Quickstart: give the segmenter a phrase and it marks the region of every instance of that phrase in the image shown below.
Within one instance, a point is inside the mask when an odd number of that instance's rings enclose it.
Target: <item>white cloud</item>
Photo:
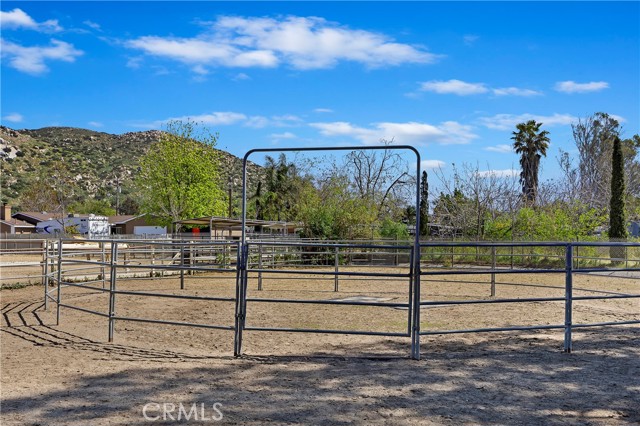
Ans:
[[[498,88],[492,89],[494,95],[499,96],[521,96],[526,97],[542,95],[542,93],[534,90],[514,87],[507,87],[505,88]]]
[[[132,57],[127,59],[126,67],[134,69],[139,69],[143,61],[143,57]]]
[[[18,113],[10,113],[10,114],[3,116],[2,119],[9,122],[18,123],[22,122],[24,119],[23,115]]]
[[[447,164],[443,161],[439,160],[422,160],[420,164],[421,164],[421,169],[425,170],[430,169],[438,169],[445,168]]]
[[[317,113],[333,113],[334,111],[332,109],[326,108],[315,108],[313,111]]]
[[[577,120],[577,117],[567,114],[554,114],[550,116],[535,115],[533,114],[526,113],[518,115],[510,114],[498,114],[492,117],[483,117],[479,119],[480,124],[488,128],[498,130],[513,130],[517,124],[532,120],[543,123],[544,126],[554,126],[569,125]]]
[[[214,112],[206,114],[194,115],[177,117],[173,117],[163,120],[158,120],[151,122],[133,124],[134,127],[147,128],[153,128],[157,129],[160,128],[171,121],[182,121],[184,122],[189,121],[202,124],[208,126],[231,125],[247,120],[247,116],[245,114],[233,112]]]
[[[102,127],[104,126],[103,123],[95,121],[91,121],[87,124],[91,127]]]
[[[503,153],[509,153],[513,152],[513,147],[510,145],[506,144],[503,144],[494,146],[486,147],[485,146],[484,150],[492,152]]]
[[[233,81],[237,81],[250,80],[251,78],[250,76],[244,73],[237,73],[232,79]]]
[[[583,93],[600,91],[609,88],[609,83],[604,81],[583,83],[577,83],[573,81],[564,81],[562,82],[557,82],[554,87],[556,91],[567,93]]]
[[[206,68],[201,65],[194,65],[196,66],[192,67],[192,72],[201,76],[208,75],[209,73],[209,72]]]
[[[271,127],[291,127],[300,125],[303,121],[300,117],[290,114],[285,114],[283,115],[278,115],[269,117],[259,116],[252,116],[247,119],[244,125],[248,127],[258,128]]]
[[[465,35],[463,38],[465,44],[469,46],[473,45],[479,38],[479,36],[475,35]]]
[[[455,79],[445,81],[434,80],[420,83],[420,91],[426,91],[441,94],[454,94],[460,96],[464,96],[482,94],[490,92],[497,96],[521,96],[526,97],[540,95],[543,93],[534,90],[515,87],[493,88],[488,87],[485,83],[470,83]],[[414,97],[414,93],[407,94],[407,96]]]
[[[293,139],[297,137],[296,135],[290,132],[285,132],[283,133],[276,134],[272,134],[271,133],[270,138],[275,140],[286,139]]]
[[[214,113],[177,118],[180,120],[184,121],[188,119],[195,122],[202,123],[206,125],[230,125],[235,124],[242,121],[246,119],[245,115],[241,113],[231,112],[212,112]]]
[[[388,122],[374,123],[372,128],[359,127],[347,122],[310,123],[312,127],[319,129],[321,134],[328,136],[347,136],[368,144],[378,144],[381,139],[392,140],[398,144],[405,144],[424,145],[428,143],[451,144],[465,144],[478,137],[472,133],[470,126],[463,125],[453,121],[449,121],[434,125],[425,123],[413,122],[398,123]]]
[[[399,43],[385,35],[362,30],[353,30],[317,17],[300,17],[290,16],[282,19],[264,18],[222,17],[210,24],[209,31],[192,38],[146,36],[127,41],[125,45],[130,48],[141,50],[147,54],[171,59],[188,64],[203,64],[226,67],[255,67],[272,68],[284,64],[300,70],[330,68],[342,61],[358,62],[368,67],[398,65],[408,63],[433,63],[439,56],[428,52],[422,47]]]
[[[513,169],[505,169],[503,170],[494,170],[480,171],[478,172],[478,176],[483,177],[513,177],[518,176],[520,175],[520,171]]]
[[[301,118],[295,115],[291,114],[285,114],[283,115],[274,116],[273,115],[272,120],[277,123],[296,123],[303,122]]]
[[[158,120],[150,122],[138,123],[131,124],[135,127],[146,128],[159,128],[170,121],[178,120],[179,121],[190,121],[203,124],[207,126],[241,125],[247,127],[257,128],[274,127],[292,127],[301,125],[304,121],[299,117],[291,114],[277,115],[268,117],[259,115],[251,116],[242,113],[230,111],[223,111],[194,115],[187,115],[179,117],[173,117],[163,120]]]
[[[614,119],[620,123],[623,123],[627,121],[624,117],[614,114],[609,114],[610,117]]]
[[[270,122],[268,118],[263,116],[252,116],[248,118],[244,124],[245,126],[255,128],[263,128],[268,126]]]
[[[421,91],[428,91],[440,94],[453,94],[461,96],[480,94],[488,92],[489,90],[484,83],[470,83],[454,79],[446,81],[440,81],[434,80],[421,83],[420,88]]]
[[[34,75],[41,74],[47,72],[48,68],[45,62],[50,60],[54,60],[68,62],[74,62],[76,58],[84,54],[81,50],[77,50],[73,45],[59,40],[52,39],[50,46],[40,47],[41,46],[25,47],[0,38],[0,48],[2,56],[9,58],[9,66],[23,72]]]
[[[63,28],[59,25],[57,20],[49,20],[38,23],[31,17],[22,10],[18,8],[8,12],[0,11],[0,26],[3,30],[10,29],[19,29],[23,28],[43,32],[57,32],[62,30]]]
[[[101,31],[101,27],[99,24],[89,20],[87,20],[82,23],[89,27],[95,30],[100,31]]]

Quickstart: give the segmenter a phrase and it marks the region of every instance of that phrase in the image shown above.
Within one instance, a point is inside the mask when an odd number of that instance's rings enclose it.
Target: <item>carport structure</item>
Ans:
[[[243,223],[243,219],[237,219],[214,216],[206,216],[202,217],[182,220],[173,222],[175,224],[201,226],[209,226],[211,240],[212,239],[233,238],[234,236],[239,239],[241,236]],[[301,224],[296,222],[271,221],[246,219],[245,224],[246,227],[253,227],[254,231],[257,228],[282,235],[287,235],[294,234],[297,229],[301,228]]]

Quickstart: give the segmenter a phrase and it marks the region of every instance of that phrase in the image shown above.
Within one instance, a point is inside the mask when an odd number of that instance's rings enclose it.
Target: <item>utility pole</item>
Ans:
[[[116,215],[120,215],[120,196],[121,190],[119,174],[115,176],[116,184]]]
[[[233,181],[231,176],[229,176],[228,185],[228,202],[229,200],[228,209],[228,218],[232,218],[233,209],[232,198],[233,185]]]

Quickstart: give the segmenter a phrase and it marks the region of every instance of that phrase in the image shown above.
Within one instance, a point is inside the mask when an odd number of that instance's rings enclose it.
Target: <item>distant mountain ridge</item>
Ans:
[[[41,172],[47,172],[47,166],[56,161],[63,161],[71,171],[80,198],[114,199],[119,186],[121,190],[120,197],[135,196],[133,180],[138,171],[139,160],[153,143],[159,141],[164,132],[156,130],[123,133],[118,135],[78,128],[64,127],[47,127],[39,129],[26,129],[16,130],[0,125],[0,198],[2,203],[8,203],[20,208],[20,197]],[[242,160],[226,151],[219,150],[221,157],[221,176],[222,190],[228,191],[228,181],[233,181],[234,200],[240,194],[242,181]],[[249,187],[253,188],[262,177],[262,168],[252,163],[248,167]]]

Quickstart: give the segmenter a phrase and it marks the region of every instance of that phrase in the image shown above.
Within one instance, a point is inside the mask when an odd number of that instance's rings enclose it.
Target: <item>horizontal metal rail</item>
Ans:
[[[278,270],[261,268],[263,269],[247,269],[247,272],[256,272],[276,274],[287,274],[310,275],[326,275],[351,276],[374,277],[404,278],[412,277],[410,273],[383,273],[361,272],[355,272],[341,271],[337,272],[333,271],[319,271],[297,270]]]
[[[336,305],[366,306],[377,307],[409,307],[409,302],[404,303],[384,302],[375,302],[355,301],[333,300],[300,299],[284,299],[262,298],[254,298],[248,297],[244,300],[248,302],[280,303],[309,304]]]
[[[303,333],[332,334],[355,335],[384,336],[410,337],[410,333],[390,332],[357,331],[345,330],[321,329],[308,329],[286,328],[265,327],[245,326],[242,329],[252,331],[261,331]]]
[[[65,281],[61,281],[61,284],[65,286],[66,287],[73,287],[87,289],[102,292],[108,293],[109,289],[104,288],[100,287],[88,286],[83,282],[82,284]]]
[[[630,320],[632,321],[628,321],[606,322],[595,323],[579,324],[573,324],[572,327],[575,328],[601,327],[604,326],[627,325],[640,324],[640,320]]]
[[[504,327],[482,328],[452,330],[448,330],[421,331],[419,335],[427,335],[450,334],[473,333],[493,332],[510,331],[517,331],[553,329],[561,329],[565,328],[565,325],[539,325],[537,326],[520,326]]]
[[[538,274],[561,273],[565,273],[566,269],[459,269],[455,270],[425,271],[421,271],[420,274],[424,276],[433,275],[468,275],[491,274]]]
[[[315,243],[297,242],[293,243],[281,242],[248,241],[247,244],[249,247],[254,246],[271,246],[276,247],[280,246],[289,247],[308,247],[331,248],[358,248],[381,249],[387,249],[410,250],[414,247],[406,245],[382,245],[360,244],[323,243]],[[317,254],[321,254],[324,252],[310,252]]]
[[[543,302],[565,301],[565,297],[545,297],[543,298],[517,298],[495,299],[485,299],[463,300],[457,300],[453,301],[449,300],[445,301],[420,301],[421,306],[455,305],[476,304],[489,304],[512,303],[520,303]]]
[[[231,302],[235,302],[236,299],[231,297],[221,297],[203,296],[181,295],[159,293],[155,293],[139,291],[119,290],[112,291],[116,294],[120,294],[136,296],[142,296],[164,298],[196,300],[221,301]]]
[[[95,311],[88,309],[66,304],[61,302],[60,304],[59,302],[59,306],[83,312],[100,316],[109,318],[109,315],[101,312]]]
[[[150,319],[142,318],[131,317],[117,316],[110,317],[115,320],[126,321],[139,322],[171,325],[178,326],[182,326],[213,329],[228,330],[234,330],[234,326],[228,326],[214,325],[195,323],[174,321]]]

